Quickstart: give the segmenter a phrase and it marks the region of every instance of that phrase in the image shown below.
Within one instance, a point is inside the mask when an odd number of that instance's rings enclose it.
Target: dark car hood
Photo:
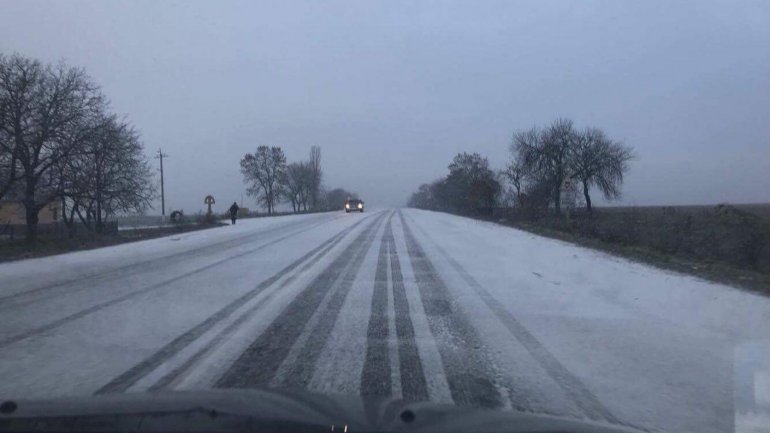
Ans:
[[[286,431],[343,432],[346,425],[348,432],[552,432],[587,432],[608,433],[637,432],[627,428],[548,416],[526,414],[508,411],[474,409],[423,402],[417,403],[375,398],[366,399],[350,396],[332,396],[309,393],[272,390],[208,390],[180,392],[117,394],[94,397],[79,397],[44,400],[18,400],[2,405],[5,412],[16,407],[11,413],[0,413],[0,432],[15,431],[135,431],[151,432],[159,431]]]

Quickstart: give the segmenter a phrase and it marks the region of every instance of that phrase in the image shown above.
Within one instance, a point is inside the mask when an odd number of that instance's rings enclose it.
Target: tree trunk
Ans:
[[[26,221],[26,241],[33,242],[37,240],[38,213],[39,209],[37,207],[35,201],[35,195],[34,184],[27,182],[24,201]]]
[[[586,201],[586,205],[589,215],[592,215],[592,206],[591,199],[589,194],[589,190],[587,182],[583,181],[583,191],[584,197]]]
[[[90,224],[88,220],[88,212],[86,209],[86,215],[84,218],[83,214],[78,206],[75,206],[74,209],[76,212],[82,224],[89,230],[90,230]]]
[[[74,209],[71,214],[68,218],[67,211],[67,205],[66,198],[62,197],[61,200],[61,214],[62,220],[64,224],[67,229],[68,237],[73,239],[74,235],[74,226],[72,217],[74,216]]]
[[[562,215],[561,214],[561,187],[560,185],[555,189],[554,194],[554,198],[555,214],[558,216]]]
[[[96,230],[97,233],[101,234],[103,233],[102,218],[101,198],[99,193],[99,197],[97,198],[96,207],[96,216],[95,220]]]
[[[67,211],[66,198],[62,197],[60,201],[61,202],[61,206],[62,220],[65,225],[65,226],[69,227],[70,226],[70,222],[68,219],[67,215]]]
[[[38,217],[38,213],[34,205],[33,206],[26,208],[26,241],[33,242],[37,240]]]
[[[310,194],[310,197],[311,209],[315,209],[317,206],[317,192],[314,184]]]
[[[70,238],[74,237],[76,232],[76,228],[74,220],[75,213],[77,209],[77,204],[73,204],[72,208],[70,211],[69,221],[68,226],[68,230]]]

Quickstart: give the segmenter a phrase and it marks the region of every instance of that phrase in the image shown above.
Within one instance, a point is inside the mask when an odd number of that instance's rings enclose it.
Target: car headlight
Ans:
[[[349,204],[345,204],[345,208],[348,208],[349,210],[350,206]]]
[[[363,206],[363,204],[359,203],[358,206],[358,208],[362,208]]]

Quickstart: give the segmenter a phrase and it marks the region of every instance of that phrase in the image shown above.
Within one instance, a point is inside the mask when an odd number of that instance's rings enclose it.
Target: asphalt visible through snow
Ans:
[[[0,398],[39,398],[217,388],[272,388],[385,397],[546,414],[627,426],[647,431],[730,432],[770,407],[770,392],[756,379],[770,373],[770,302],[765,298],[496,225],[444,214],[412,210],[383,209],[361,214],[332,213],[238,221],[237,225],[95,250],[0,265]]]

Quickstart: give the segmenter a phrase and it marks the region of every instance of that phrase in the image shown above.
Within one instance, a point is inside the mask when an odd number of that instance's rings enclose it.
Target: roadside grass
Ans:
[[[764,294],[770,295],[770,204],[751,205],[614,207],[596,207],[594,217],[589,217],[583,210],[573,211],[569,217],[557,218],[551,215],[536,215],[505,208],[494,209],[491,215],[471,217],[524,230],[535,234],[568,242],[609,253],[639,262]]]
[[[187,225],[147,228],[132,230],[122,230],[114,234],[106,234],[102,235],[92,234],[88,235],[80,234],[71,238],[41,238],[31,244],[23,239],[0,241],[0,263],[18,260],[48,256],[70,252],[87,250],[161,237],[176,234],[207,229],[221,226],[221,224],[191,224]]]
[[[599,239],[586,237],[579,234],[561,231],[539,226],[535,223],[491,221],[496,223],[520,229],[537,235],[560,240],[608,253],[663,269],[674,271],[699,277],[710,281],[738,287],[770,296],[770,273],[744,268],[713,260],[698,260],[661,252],[644,246],[625,245],[603,241]]]
[[[33,243],[26,242],[24,239],[0,240],[0,263],[47,256],[77,251],[87,250],[188,232],[229,225],[229,223],[220,223],[219,221],[229,220],[229,215],[225,213],[213,213],[209,215],[200,213],[185,217],[187,221],[183,224],[158,226],[143,224],[161,224],[159,217],[134,218],[128,217],[128,228],[119,230],[115,233],[104,234],[100,235],[82,230],[72,237],[60,236],[52,237],[40,236],[38,240]],[[239,215],[238,220],[246,219],[276,217],[304,214],[327,212],[325,211],[314,211],[292,212],[275,212],[271,214],[251,212],[246,215]]]

